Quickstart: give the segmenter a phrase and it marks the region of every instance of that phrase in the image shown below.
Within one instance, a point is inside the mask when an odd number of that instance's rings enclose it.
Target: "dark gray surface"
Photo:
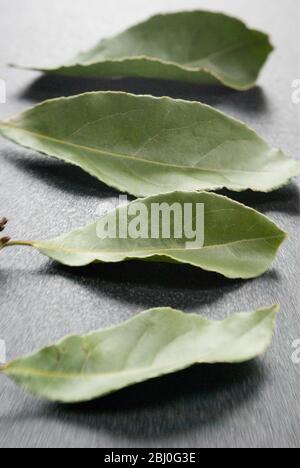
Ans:
[[[299,303],[299,227],[300,211],[298,186],[294,184],[273,194],[241,194],[237,198],[269,215],[291,234],[272,270],[255,281],[229,281],[185,267],[135,263],[73,270],[59,267],[31,250],[15,249],[0,252],[0,337],[6,341],[9,359],[51,342],[71,332],[82,332],[117,323],[149,307],[170,305],[191,312],[199,312],[211,318],[221,318],[234,311],[248,310],[278,301],[282,304],[276,336],[272,348],[263,359],[241,366],[202,367],[133,388],[91,404],[65,407],[41,401],[22,391],[4,377],[0,376],[0,447],[300,447],[300,428],[299,367],[291,361],[293,339],[300,338]],[[93,89],[118,89],[205,101],[247,122],[270,142],[299,157],[298,107],[291,102],[291,82],[298,77],[298,55],[299,51],[297,2],[290,0],[189,1],[93,0],[26,0],[0,0],[0,78],[6,79],[8,90],[7,105],[0,105],[0,118],[8,117],[43,99]],[[245,94],[218,89],[208,90],[196,86],[128,80],[86,82],[51,78],[39,79],[39,75],[6,68],[5,63],[13,61],[39,62],[45,59],[67,58],[71,54],[92,44],[101,36],[109,35],[155,12],[199,7],[223,10],[244,18],[250,25],[270,31],[276,50],[264,71],[257,88]],[[10,218],[8,233],[17,238],[44,238],[80,226],[93,219],[98,205],[118,195],[77,169],[0,140],[0,214]]]

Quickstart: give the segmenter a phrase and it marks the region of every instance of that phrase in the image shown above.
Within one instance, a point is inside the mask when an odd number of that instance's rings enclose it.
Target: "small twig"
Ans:
[[[4,230],[6,225],[8,222],[7,218],[4,217],[0,219],[0,231],[3,231]]]
[[[2,247],[6,245],[7,243],[11,241],[11,238],[9,236],[5,236],[5,237],[0,238],[0,246]]]
[[[8,222],[7,218],[4,217],[0,219],[0,232],[2,232],[5,228]],[[11,239],[9,236],[5,236],[1,238],[0,239],[0,247],[2,247],[8,243]]]

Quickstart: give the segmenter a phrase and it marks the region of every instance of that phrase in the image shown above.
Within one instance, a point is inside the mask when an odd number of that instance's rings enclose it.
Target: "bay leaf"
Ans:
[[[269,219],[256,211],[226,197],[212,193],[200,192],[176,192],[135,201],[120,207],[88,226],[63,235],[53,240],[41,241],[12,241],[7,243],[5,248],[18,245],[31,246],[50,258],[69,266],[75,267],[87,265],[95,262],[114,263],[129,260],[140,260],[188,264],[205,270],[219,273],[229,278],[241,278],[246,279],[256,277],[264,273],[271,265],[281,245],[287,235]],[[204,227],[204,247],[192,244],[189,234],[183,228],[179,239],[174,235],[185,218],[179,221],[171,211],[175,204],[180,204],[182,214],[185,206],[190,206],[190,213],[195,219],[198,205],[204,204],[204,221],[199,223],[199,230]],[[162,219],[152,218],[153,211],[157,206],[170,208],[170,217],[166,222],[170,227],[167,239],[162,230]],[[118,225],[121,218],[126,225],[125,238],[118,227],[115,238],[99,236],[99,227]],[[130,223],[135,221],[137,217],[141,226],[147,226],[148,237],[130,235]]]
[[[87,401],[101,397],[129,386],[188,368],[196,364],[237,363],[251,360],[264,353],[271,343],[276,317],[279,307],[275,305],[255,312],[235,314],[222,321],[210,321],[198,315],[183,313],[169,308],[151,309],[120,325],[83,336],[71,336],[30,356],[13,361],[0,370],[27,390],[46,399],[67,403],[73,403]]]
[[[113,38],[101,40],[97,45],[86,52],[80,53],[63,65],[31,67],[36,70],[45,72],[72,76],[97,77],[117,76],[151,78],[175,80],[201,84],[221,84],[237,90],[246,90],[254,86],[261,70],[273,48],[268,37],[265,33],[248,28],[242,21],[224,14],[205,11],[194,11],[158,15],[121,33]]]
[[[156,98],[149,96],[139,96],[117,92],[99,92],[47,101],[8,121],[0,122],[0,134],[21,145],[76,165],[108,185],[138,197],[176,191],[215,190],[225,188],[235,191],[250,190],[266,192],[282,187],[293,177],[300,174],[300,164],[281,151],[273,149],[253,131],[240,122],[206,105],[167,98]]]

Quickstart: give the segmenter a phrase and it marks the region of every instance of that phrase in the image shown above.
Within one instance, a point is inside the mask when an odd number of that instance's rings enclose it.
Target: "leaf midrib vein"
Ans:
[[[192,64],[196,62],[199,62],[207,60],[213,58],[211,57],[216,57],[220,55],[225,55],[231,52],[237,51],[239,50],[246,49],[250,48],[254,46],[261,45],[259,41],[252,41],[254,42],[250,42],[239,44],[235,44],[219,50],[217,50],[207,55],[208,56],[200,57],[190,62],[185,62],[184,65],[187,66],[193,66]]]
[[[222,244],[218,244],[207,246],[200,248],[173,248],[149,250],[137,250],[133,251],[133,255],[148,253],[158,254],[158,252],[167,252],[184,251],[182,252],[196,251],[224,247],[228,247],[242,243],[247,242],[265,241],[275,239],[279,239],[283,238],[283,235],[275,235],[273,236],[269,236],[257,238],[243,239]],[[47,246],[47,241],[33,241],[32,244],[34,246],[36,245],[39,249],[39,245],[44,244],[44,249],[49,250],[59,250],[68,253],[79,253],[92,254],[94,255],[98,253],[111,255],[122,254],[130,255],[132,253],[128,251],[108,251],[102,250],[94,251],[82,250],[74,248],[59,247],[51,246]]]
[[[240,173],[257,174],[258,171],[241,170],[231,169],[216,169],[207,167],[195,166],[189,166],[174,164],[170,163],[138,158],[127,154],[118,153],[106,150],[102,150],[98,148],[89,147],[66,141],[21,128],[15,125],[9,124],[11,123],[1,122],[0,127],[6,128],[5,127],[13,129],[17,131],[25,133],[40,139],[49,141],[89,152],[106,156],[109,156],[121,159],[124,159],[151,165],[155,165],[164,167],[168,167],[178,169],[183,169],[195,171],[199,170],[205,172],[213,172],[221,174],[224,173]],[[266,174],[272,173],[275,171],[264,171],[260,170],[259,173]]]

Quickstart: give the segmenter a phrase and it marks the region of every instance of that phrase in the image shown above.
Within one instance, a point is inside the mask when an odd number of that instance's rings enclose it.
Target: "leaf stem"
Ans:
[[[15,240],[17,241],[11,240],[9,242],[5,243],[3,247],[21,246],[32,247],[33,243],[33,241],[27,241],[19,240],[21,241]]]

